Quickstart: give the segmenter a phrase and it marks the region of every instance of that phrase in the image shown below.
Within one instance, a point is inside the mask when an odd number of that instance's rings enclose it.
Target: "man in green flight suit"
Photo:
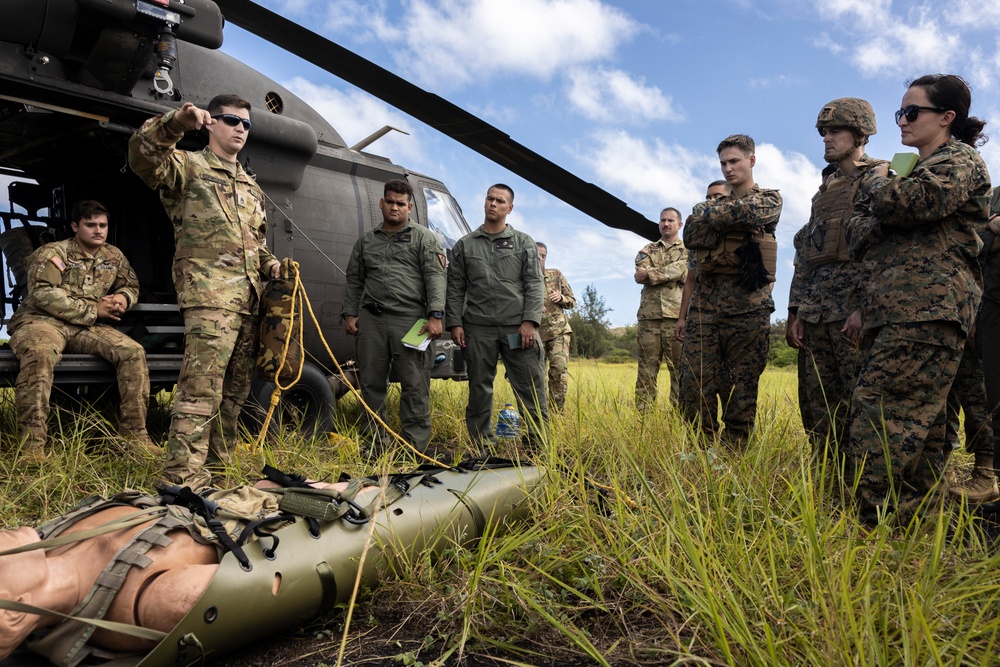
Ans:
[[[174,227],[176,247],[173,264],[173,280],[185,326],[185,353],[178,382],[167,446],[168,456],[164,480],[197,488],[212,481],[206,463],[217,470],[226,464],[236,442],[238,418],[250,389],[259,333],[258,304],[265,280],[279,275],[280,263],[266,248],[265,237],[266,226],[263,191],[236,159],[251,129],[250,103],[235,95],[227,94],[214,97],[205,110],[189,102],[175,110],[149,120],[129,140],[129,165],[148,186],[157,190]],[[208,133],[208,146],[198,153],[175,149],[176,145],[187,131],[202,129]]]
[[[453,341],[463,349],[469,375],[469,400],[466,411],[466,422],[470,437],[475,445],[490,448],[496,440],[491,428],[493,388],[498,358],[503,358],[507,376],[525,421],[527,432],[523,438],[530,449],[540,445],[542,425],[548,422],[544,353],[537,328],[542,320],[544,292],[544,282],[535,242],[526,234],[516,230],[505,221],[513,207],[514,193],[508,185],[496,184],[489,188],[486,196],[484,224],[458,241],[452,250],[452,262],[448,269],[446,323]]]
[[[356,351],[362,395],[367,405],[385,421],[386,392],[391,375],[401,383],[400,416],[403,438],[422,453],[427,447],[431,434],[430,405],[430,377],[434,355],[433,342],[422,351],[405,346],[401,340],[418,320],[427,317],[419,332],[434,341],[442,335],[446,285],[444,252],[430,230],[408,219],[413,207],[413,191],[404,180],[391,180],[385,183],[383,197],[379,203],[384,222],[360,237],[354,245],[347,271],[343,316],[346,334],[356,336]],[[378,454],[386,444],[384,430],[371,416],[366,416],[366,438],[372,443],[368,454]]]
[[[144,350],[138,342],[100,320],[116,321],[138,301],[139,283],[134,271],[120,250],[107,243],[108,217],[106,208],[98,202],[86,199],[74,206],[71,225],[74,237],[44,245],[28,258],[28,296],[9,322],[10,346],[20,363],[16,384],[16,404],[21,436],[25,439],[22,455],[26,462],[39,462],[45,458],[44,448],[47,438],[46,423],[55,367],[64,352],[95,354],[113,363],[116,367],[121,403],[121,429],[131,441],[153,454],[163,453],[147,436],[146,419],[149,396],[149,379]]]

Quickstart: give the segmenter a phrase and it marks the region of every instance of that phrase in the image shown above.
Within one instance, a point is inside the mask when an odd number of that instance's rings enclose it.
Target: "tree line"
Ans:
[[[568,318],[573,331],[570,356],[577,358],[598,359],[609,362],[627,363],[637,360],[637,347],[636,324],[631,324],[624,327],[612,328],[608,315],[612,311],[593,284],[587,284],[576,308],[569,312]],[[790,347],[785,340],[785,320],[777,320],[771,324],[770,345],[768,364],[777,367],[795,367],[798,351]]]

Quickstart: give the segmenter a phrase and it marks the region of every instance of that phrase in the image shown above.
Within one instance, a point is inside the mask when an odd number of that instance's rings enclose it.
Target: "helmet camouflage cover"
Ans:
[[[866,101],[859,98],[839,98],[826,104],[818,114],[816,128],[821,129],[828,127],[845,127],[850,128],[865,136],[877,134],[875,115],[872,106]]]

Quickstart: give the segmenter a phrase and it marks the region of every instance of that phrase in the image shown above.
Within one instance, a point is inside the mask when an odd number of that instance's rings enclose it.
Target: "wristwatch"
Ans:
[[[432,311],[428,313],[428,317],[430,318],[439,319],[443,319],[443,312],[441,311]]]

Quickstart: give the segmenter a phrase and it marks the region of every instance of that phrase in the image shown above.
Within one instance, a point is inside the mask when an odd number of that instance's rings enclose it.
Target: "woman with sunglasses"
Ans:
[[[982,244],[976,231],[986,228],[990,187],[989,172],[975,147],[983,142],[984,121],[968,116],[972,98],[966,82],[956,75],[926,75],[911,82],[895,115],[903,144],[917,149],[919,158],[909,175],[890,175],[886,164],[871,170],[863,178],[848,234],[854,258],[863,261],[864,275],[862,313],[866,353],[852,398],[849,453],[852,472],[860,475],[856,493],[862,521],[872,525],[894,514],[897,524],[905,527],[916,513],[935,502],[927,493],[937,489],[952,447],[946,405],[982,290],[977,258]]]

